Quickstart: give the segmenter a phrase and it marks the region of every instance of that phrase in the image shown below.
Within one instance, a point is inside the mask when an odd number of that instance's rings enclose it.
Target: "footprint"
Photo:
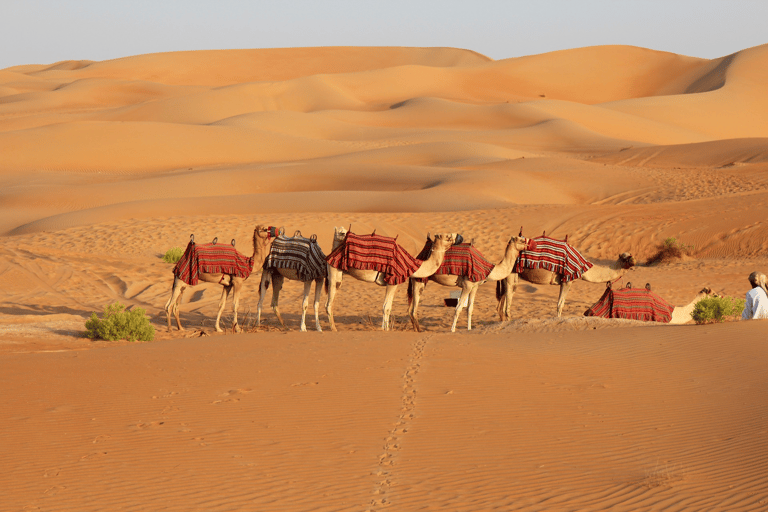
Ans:
[[[81,462],[83,460],[88,460],[96,457],[100,457],[105,455],[109,452],[92,452],[92,453],[85,455],[80,458]]]
[[[218,396],[225,396],[223,397],[241,394],[245,394],[249,393],[253,391],[251,388],[240,388],[238,389],[230,390]]]
[[[238,398],[227,398],[229,399],[219,400],[213,400],[215,401],[211,402],[211,405],[214,405],[222,403],[234,402],[238,402],[241,400]]]
[[[141,422],[134,425],[130,426],[130,428],[135,429],[145,430],[146,429],[157,427],[164,424],[166,422],[162,421],[155,421],[151,422],[146,422],[148,423]]]

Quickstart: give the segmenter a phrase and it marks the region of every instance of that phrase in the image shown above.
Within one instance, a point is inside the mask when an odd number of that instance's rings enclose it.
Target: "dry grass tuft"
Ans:
[[[657,252],[647,260],[647,265],[651,265],[659,263],[665,263],[682,259],[691,256],[695,248],[693,245],[687,245],[679,241],[675,237],[670,237],[657,247]]]

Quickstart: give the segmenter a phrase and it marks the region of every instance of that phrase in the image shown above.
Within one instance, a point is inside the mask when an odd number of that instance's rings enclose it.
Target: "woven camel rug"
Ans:
[[[273,241],[270,252],[265,260],[264,268],[284,268],[296,270],[299,280],[304,282],[327,277],[326,257],[316,240],[316,237],[306,238],[297,233],[291,238],[280,235]]]
[[[490,262],[470,243],[465,243],[461,244],[453,244],[446,252],[443,262],[434,275],[452,275],[465,277],[468,281],[475,282],[484,281],[493,269],[495,265]],[[428,241],[425,247],[416,259],[425,260],[429,257],[432,246],[432,242]],[[429,278],[421,278],[420,281],[426,283]]]
[[[327,258],[327,262],[333,267],[343,271],[351,269],[364,270],[374,270],[382,274],[384,282],[388,285],[396,285],[404,283],[423,263],[416,259],[396,243],[396,239],[375,234],[367,235],[358,235],[348,232],[344,242],[335,249]]]
[[[584,315],[607,318],[618,318],[667,323],[671,321],[674,306],[671,305],[655,293],[647,289],[639,289],[625,288],[614,290],[607,288],[602,297],[586,311]]]
[[[191,287],[199,283],[199,273],[224,274],[247,279],[253,270],[253,257],[247,257],[240,253],[232,245],[204,244],[196,244],[190,240],[183,255],[174,268],[173,274]]]
[[[562,276],[562,281],[567,282],[579,279],[583,273],[594,266],[582,256],[579,251],[566,242],[543,236],[532,239],[535,244],[535,249],[521,251],[514,267],[514,273],[521,273],[526,269],[537,269],[542,268],[556,273]]]

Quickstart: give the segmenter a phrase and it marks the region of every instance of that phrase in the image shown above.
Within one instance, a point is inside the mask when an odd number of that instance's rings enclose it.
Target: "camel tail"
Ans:
[[[408,282],[407,293],[407,302],[409,306],[410,306],[413,300],[413,280],[409,278]]]

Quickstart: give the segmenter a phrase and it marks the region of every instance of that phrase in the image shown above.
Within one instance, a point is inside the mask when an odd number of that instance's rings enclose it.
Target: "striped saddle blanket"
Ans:
[[[562,281],[567,282],[579,279],[583,273],[590,269],[593,265],[588,261],[574,248],[566,242],[543,236],[532,239],[535,244],[535,249],[521,251],[515,264],[514,273],[521,273],[526,269],[536,269],[541,268],[549,270],[562,276]]]
[[[629,287],[616,290],[607,288],[602,297],[583,314],[587,316],[592,316],[608,318],[618,318],[669,323],[671,320],[674,307],[655,293],[647,289],[634,289]]]
[[[176,265],[173,270],[174,276],[191,286],[198,284],[200,273],[225,274],[246,279],[251,274],[253,267],[253,257],[247,257],[240,253],[232,245],[202,244],[196,244],[190,240],[183,255]]]
[[[472,282],[484,281],[493,269],[494,265],[487,260],[471,243],[453,244],[446,252],[443,262],[434,275],[450,275],[461,276]],[[428,241],[426,246],[416,258],[425,261],[429,256],[432,245],[432,241]],[[421,281],[426,283],[429,278],[422,278]]]
[[[343,271],[351,269],[366,270],[375,270],[383,276],[384,283],[388,285],[396,285],[404,283],[420,266],[422,262],[416,259],[401,247],[394,238],[374,234],[368,235],[358,235],[348,232],[344,242],[335,249],[327,258],[327,262],[333,267]]]
[[[282,235],[277,237],[273,242],[269,253],[264,264],[264,268],[286,268],[296,270],[300,281],[310,281],[326,277],[327,273],[326,257],[316,240],[314,235],[310,238],[306,238],[297,232],[291,239]]]

